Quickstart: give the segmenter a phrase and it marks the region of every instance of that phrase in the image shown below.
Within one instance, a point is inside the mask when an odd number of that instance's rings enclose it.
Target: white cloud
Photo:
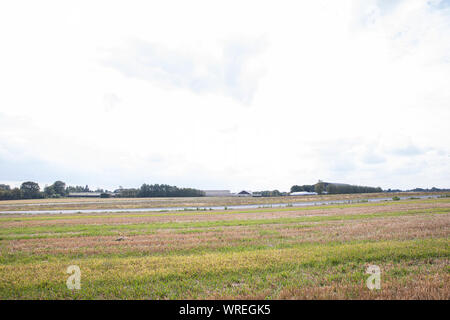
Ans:
[[[264,49],[265,43],[260,39],[241,39],[227,42],[223,46],[222,53],[219,57],[209,56],[201,52],[185,52],[181,49],[169,50],[160,45],[137,40],[131,41],[121,49],[113,49],[109,51],[109,57],[104,61],[105,65],[109,66],[127,76],[154,82],[156,84],[172,86],[178,88],[187,88],[196,93],[212,92],[228,95],[246,104],[250,103],[257,86],[258,79],[263,73],[261,66],[255,66],[249,62]]]
[[[144,1],[83,1],[72,3],[61,1],[17,1],[0,3],[0,182],[33,179],[46,183],[59,178],[71,183],[113,188],[119,185],[136,186],[144,182],[173,184],[203,188],[259,189],[274,188],[286,190],[293,184],[312,183],[319,179],[397,188],[421,186],[449,187],[450,94],[450,10],[445,1],[374,1],[306,2],[283,1],[276,5],[265,2],[169,1],[157,4]]]

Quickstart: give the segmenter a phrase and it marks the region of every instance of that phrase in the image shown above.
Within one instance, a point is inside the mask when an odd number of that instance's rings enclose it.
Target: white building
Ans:
[[[291,191],[290,196],[299,196],[312,195],[316,195],[319,193],[313,192],[299,191],[301,192],[292,192]]]
[[[99,192],[70,192],[68,195],[68,197],[101,197],[101,193]]]
[[[210,197],[223,197],[232,196],[230,190],[202,190],[205,194],[205,196]]]

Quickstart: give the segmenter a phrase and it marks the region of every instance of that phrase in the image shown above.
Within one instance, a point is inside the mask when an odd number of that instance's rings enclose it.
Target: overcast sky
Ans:
[[[430,187],[450,187],[450,0],[275,1],[24,1],[0,1],[0,182],[15,185],[28,179],[44,184],[60,179],[67,183],[110,188],[139,186],[143,183],[162,183],[204,189],[272,189],[287,190],[294,184],[312,184],[319,180],[395,188]]]

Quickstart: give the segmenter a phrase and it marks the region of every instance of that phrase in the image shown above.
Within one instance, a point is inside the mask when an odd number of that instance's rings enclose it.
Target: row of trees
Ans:
[[[320,194],[325,192],[331,194],[337,194],[360,193],[372,193],[383,192],[382,188],[378,187],[372,187],[344,184],[330,183],[324,182],[319,180],[319,182],[313,185],[295,185],[291,187],[290,192],[299,192],[303,191],[310,192],[316,192]],[[405,191],[416,192],[435,192],[450,191],[450,189],[442,189],[433,187],[430,189],[416,188],[411,190],[389,189],[385,190],[385,192],[401,192]]]
[[[62,181],[55,181],[52,185],[46,186],[42,192],[38,183],[32,181],[28,181],[21,184],[20,188],[12,188],[8,185],[4,184],[0,184],[0,200],[36,199],[43,198],[55,198],[67,196],[69,193],[80,192],[91,192],[88,186],[66,186],[66,183]],[[181,188],[164,184],[144,184],[139,188],[120,188],[114,191],[116,197],[200,197],[205,195],[203,191],[191,188]],[[381,188],[344,184],[328,183],[319,180],[319,182],[313,185],[295,185],[291,187],[290,192],[299,192],[301,191],[334,194],[369,193],[384,192]],[[271,197],[284,196],[289,195],[285,192],[281,192],[277,190],[270,191],[260,191],[262,197]],[[425,189],[417,188],[409,191],[425,192],[449,191],[449,189],[439,189],[434,187],[431,189]],[[94,192],[98,192],[105,196],[109,196],[112,194],[109,190],[98,189]],[[388,189],[387,192],[402,191]]]
[[[57,198],[66,196],[70,193],[91,192],[88,186],[66,186],[66,183],[62,181],[56,181],[51,185],[45,187],[43,191],[41,191],[38,183],[30,181],[28,181],[21,184],[20,188],[12,188],[8,185],[4,184],[0,184],[0,200],[36,199],[43,198]],[[164,184],[144,184],[139,188],[132,188],[128,189],[120,188],[114,192],[116,197],[197,197],[204,196],[204,192],[200,190],[189,188],[181,188]],[[105,196],[109,196],[113,193],[111,191],[100,189],[94,190]]]
[[[270,191],[261,191],[260,193],[262,197],[273,197],[286,196],[289,194],[286,192],[281,192],[278,190],[274,190]]]
[[[357,186],[357,185],[335,184],[329,184],[325,187],[323,186],[319,186],[318,189],[322,191],[317,193],[323,193],[324,188],[328,194],[342,194],[363,193],[376,193],[384,191],[379,187]]]
[[[133,188],[125,189],[121,188],[115,191],[118,197],[200,197],[206,195],[203,191],[191,188],[181,188],[164,184],[144,184],[139,188]]]
[[[332,194],[340,194],[363,193],[369,193],[384,192],[380,187],[376,187],[361,186],[345,184],[330,183],[324,182],[319,180],[319,182],[313,185],[295,185],[291,187],[291,192],[299,192],[303,191],[310,192],[315,192],[319,194],[325,193]]]
[[[445,189],[433,187],[431,189],[427,188],[426,189],[422,188],[416,188],[408,191],[417,192],[439,192],[446,191],[444,192],[450,191],[450,189]]]
[[[89,187],[72,186],[66,187],[66,184],[62,181],[56,181],[51,185],[45,187],[43,191],[41,191],[39,184],[32,181],[28,181],[21,184],[20,188],[12,188],[8,185],[4,184],[0,184],[0,200],[9,200],[28,199],[51,198],[64,197],[70,192],[90,192]]]
[[[26,199],[30,199],[43,198],[44,194],[40,191],[40,187],[36,182],[28,181],[21,184],[20,188],[12,188],[8,185],[0,184],[0,200],[11,200]]]
[[[298,186],[300,185],[295,185],[291,187],[290,192],[303,192],[301,191],[310,192],[315,192],[315,185],[306,185]]]

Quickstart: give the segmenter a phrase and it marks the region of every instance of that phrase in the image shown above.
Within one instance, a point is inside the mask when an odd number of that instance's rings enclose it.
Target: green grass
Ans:
[[[275,297],[280,289],[293,284],[302,285],[323,285],[331,282],[360,283],[366,278],[364,265],[368,263],[373,264],[400,263],[404,261],[419,261],[430,259],[449,258],[449,239],[422,239],[424,240],[305,244],[283,249],[265,249],[249,251],[218,252],[192,255],[174,256],[127,258],[119,257],[76,259],[69,261],[54,261],[6,266],[0,266],[0,297],[5,298],[81,298],[85,299],[100,298],[141,298],[162,299],[201,298],[207,296],[207,292],[215,292],[221,295],[258,293],[268,290],[272,292],[267,298]],[[64,272],[68,264],[78,264],[82,271],[82,290],[73,293],[66,289],[65,280],[67,276]],[[404,266],[392,269],[389,274],[398,278],[409,277],[403,270]],[[236,283],[244,284],[241,288]],[[11,279],[17,279],[12,284]],[[13,269],[15,274],[10,274]]]
[[[450,240],[445,232],[449,224],[450,198],[443,199],[347,204],[306,207],[268,208],[249,210],[203,211],[127,214],[88,214],[0,217],[0,299],[181,299],[250,297],[259,299],[300,297],[351,298],[369,297],[450,299],[449,279]],[[366,268],[370,264],[378,264],[382,270],[382,291],[370,293],[365,286]],[[68,265],[80,265],[82,290],[70,291],[66,287]],[[189,221],[166,222],[166,217],[189,217]],[[346,211],[356,207],[381,207],[376,210]],[[127,241],[112,241],[108,236],[126,235]],[[265,217],[257,215],[272,212],[286,212],[283,216],[269,215]],[[135,221],[140,217],[156,217],[150,222]],[[31,225],[36,221],[47,221],[39,226]],[[81,239],[88,236],[99,237],[94,239]],[[75,223],[74,219],[87,219]],[[428,205],[418,208],[415,204]],[[122,220],[107,220],[118,217]]]
[[[233,220],[206,221],[188,222],[162,222],[131,224],[120,224],[114,225],[104,224],[94,225],[90,224],[72,225],[62,225],[28,227],[0,228],[0,238],[5,240],[8,239],[18,239],[45,238],[63,236],[79,237],[82,236],[101,236],[114,235],[122,232],[131,231],[135,234],[145,234],[160,229],[182,229],[245,226],[298,223],[307,222],[344,221],[351,220],[401,216],[405,215],[428,214],[445,214],[450,213],[450,208],[435,208],[431,209],[409,210],[405,211],[364,214],[332,215],[328,216],[316,216],[259,219]]]
[[[18,222],[23,221],[45,221],[58,220],[81,219],[125,218],[159,217],[176,216],[214,215],[245,214],[254,214],[274,212],[319,210],[340,209],[346,209],[358,207],[375,207],[397,205],[402,205],[416,203],[426,204],[431,203],[450,203],[450,199],[446,198],[441,198],[439,199],[415,200],[391,201],[371,203],[356,203],[348,204],[322,205],[298,207],[265,208],[242,210],[211,211],[199,210],[201,211],[191,210],[183,210],[172,212],[164,211],[160,211],[152,213],[139,213],[131,214],[127,211],[122,212],[118,212],[115,214],[91,214],[91,215],[82,213],[72,214],[55,214],[42,216],[36,215],[31,216],[24,211],[21,216],[16,217],[0,216],[0,222],[7,222],[14,221]]]

